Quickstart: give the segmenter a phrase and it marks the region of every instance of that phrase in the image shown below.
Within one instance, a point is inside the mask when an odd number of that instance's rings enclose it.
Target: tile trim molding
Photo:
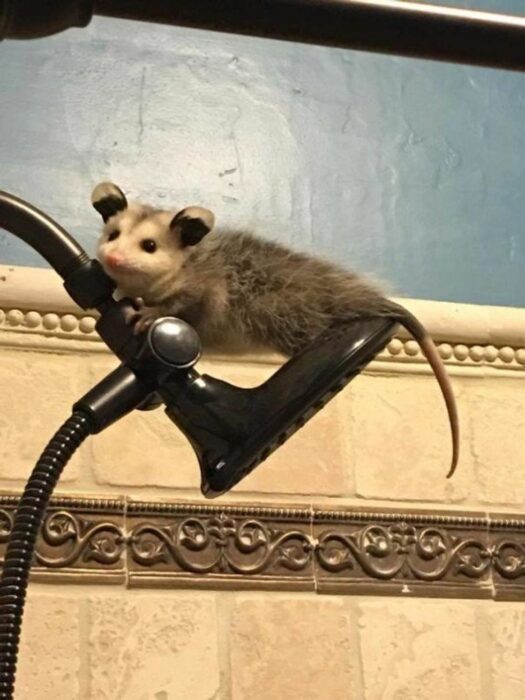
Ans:
[[[32,576],[33,580],[51,583],[99,583],[152,588],[235,589],[315,591],[321,594],[352,594],[525,600],[525,519],[516,514],[401,509],[333,508],[306,506],[209,505],[200,503],[140,501],[126,498],[93,498],[59,497],[52,499],[40,534]],[[18,498],[17,494],[0,495],[0,557],[4,552]]]
[[[51,270],[0,265],[0,346],[60,352],[107,352],[95,331],[96,316],[84,312],[71,301],[62,286],[59,277]],[[525,309],[468,305],[405,299],[403,303],[423,321],[438,344],[440,355],[453,371],[470,372],[487,368],[495,369],[500,376],[525,377]],[[401,332],[369,367],[369,371],[395,371],[412,372],[429,371],[416,342]],[[235,361],[270,364],[281,364],[284,358],[271,354],[236,356]],[[229,361],[233,358],[210,356],[212,360]]]

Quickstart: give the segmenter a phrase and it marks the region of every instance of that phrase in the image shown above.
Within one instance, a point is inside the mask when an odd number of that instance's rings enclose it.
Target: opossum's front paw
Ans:
[[[134,334],[138,334],[146,330],[158,317],[158,315],[156,311],[152,309],[147,309],[140,313],[140,318],[136,322],[134,326]]]
[[[128,323],[133,326],[133,333],[136,335],[146,330],[159,316],[158,310],[155,308],[146,306],[142,298],[135,298],[133,302],[134,311],[131,312],[129,316]]]

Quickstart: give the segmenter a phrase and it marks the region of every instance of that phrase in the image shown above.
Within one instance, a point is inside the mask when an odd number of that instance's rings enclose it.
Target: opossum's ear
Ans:
[[[128,205],[126,198],[121,189],[114,184],[109,182],[101,182],[94,189],[91,196],[91,201],[93,206],[101,215],[104,222],[119,212],[125,210]]]
[[[210,232],[214,225],[215,221],[213,213],[206,209],[199,207],[187,207],[174,216],[170,225],[170,230],[179,232],[182,247],[193,246],[200,242],[204,236]]]

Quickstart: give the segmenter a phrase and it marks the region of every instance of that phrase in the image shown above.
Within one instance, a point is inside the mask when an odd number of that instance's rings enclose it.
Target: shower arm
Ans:
[[[36,3],[32,0],[0,0],[0,38],[29,39],[51,35],[72,27],[86,27],[93,15],[152,22],[247,35],[443,61],[523,71],[525,67],[525,17],[396,0],[249,0],[111,0],[48,0],[44,3]]]

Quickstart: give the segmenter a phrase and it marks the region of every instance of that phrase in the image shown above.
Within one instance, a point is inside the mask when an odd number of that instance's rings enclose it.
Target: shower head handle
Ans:
[[[206,375],[200,375],[194,370],[184,373],[175,373],[160,385],[159,392],[166,405],[166,413],[183,432],[193,446],[200,465],[202,493],[209,498],[217,497],[230,489],[270,455],[354,378],[386,345],[394,334],[398,323],[388,318],[358,319],[338,326],[324,333],[306,349],[283,365],[276,373],[260,386],[248,389],[239,387]]]

